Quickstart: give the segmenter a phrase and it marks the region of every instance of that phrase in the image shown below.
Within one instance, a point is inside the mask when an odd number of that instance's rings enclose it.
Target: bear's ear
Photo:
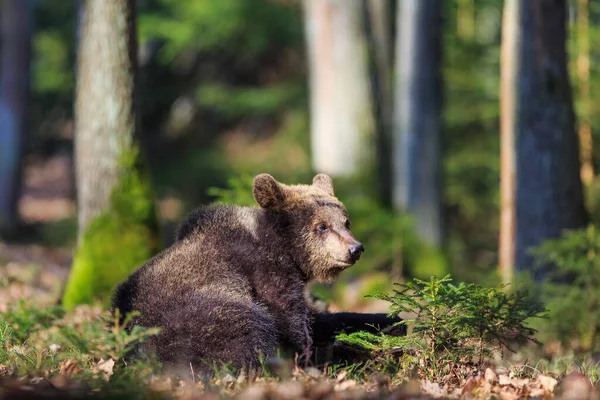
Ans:
[[[325,174],[321,173],[322,174],[317,174],[313,179],[313,186],[317,187],[322,190],[326,192],[329,196],[334,196],[333,182],[331,177]]]
[[[263,208],[268,209],[281,207],[285,200],[285,190],[270,174],[260,174],[254,178],[253,187],[253,196],[257,203]]]

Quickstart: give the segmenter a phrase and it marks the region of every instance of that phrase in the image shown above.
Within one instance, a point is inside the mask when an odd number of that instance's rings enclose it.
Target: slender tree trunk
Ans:
[[[22,155],[27,129],[27,118],[30,82],[31,35],[32,31],[32,4],[27,0],[1,0],[1,15],[0,98],[0,232],[9,232],[15,229],[18,222],[17,205],[21,179],[21,171]]]
[[[372,166],[374,153],[374,122],[370,87],[366,43],[362,16],[363,12],[363,0],[304,0],[306,41],[308,48],[312,152],[314,170],[337,176],[353,176],[366,170],[373,170]]]
[[[583,104],[583,110],[579,125],[579,135],[581,155],[581,177],[582,181],[586,186],[591,184],[594,178],[593,161],[593,149],[592,132],[590,120],[590,62],[589,39],[589,0],[578,0],[578,15],[577,24],[578,50],[577,65],[579,97]]]
[[[441,144],[440,137],[441,91],[440,69],[441,55],[441,13],[442,3],[438,0],[403,0],[398,4],[397,17],[398,34],[396,52],[396,82],[395,97],[393,163],[394,179],[393,200],[395,208],[405,210],[413,215],[417,232],[426,243],[436,246],[443,243],[443,231],[441,177]]]
[[[157,250],[156,217],[150,185],[142,164],[136,142],[135,84],[136,56],[135,9],[133,0],[86,0],[82,13],[79,43],[75,114],[75,145],[79,233],[77,251],[64,299],[65,306],[69,307],[99,299],[107,301],[115,284],[124,278]]]
[[[503,283],[511,283],[514,275],[515,247],[515,133],[518,128],[517,124],[519,79],[520,64],[521,34],[520,28],[522,8],[519,0],[506,0],[504,4],[502,31],[501,58],[500,106],[500,138],[501,142],[500,169],[501,178],[500,195],[500,226],[499,249],[499,270]]]
[[[529,269],[535,264],[531,250],[546,239],[558,237],[564,229],[580,228],[585,225],[587,218],[584,206],[580,176],[579,150],[575,126],[572,98],[567,68],[566,39],[566,0],[532,0],[528,1],[508,0],[505,9],[502,76],[507,81],[502,84],[502,126],[503,168],[502,181],[503,220],[501,246],[502,268],[513,266],[519,271]],[[514,229],[514,251],[510,247],[510,233]],[[543,271],[538,270],[535,275],[538,280],[543,278]],[[503,210],[512,203],[512,213]],[[514,186],[514,194],[508,192]],[[514,227],[511,221],[514,217]]]

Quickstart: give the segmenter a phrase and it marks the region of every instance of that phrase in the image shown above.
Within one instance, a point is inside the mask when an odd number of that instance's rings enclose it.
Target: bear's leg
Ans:
[[[235,368],[256,369],[260,364],[260,357],[273,355],[277,345],[277,333],[272,319],[264,308],[250,301],[246,302],[239,299],[221,295],[205,293],[206,294],[193,294],[165,304],[160,309],[152,311],[155,321],[145,321],[144,326],[158,325],[162,327],[161,333],[150,338],[144,345],[142,350],[149,350],[157,354],[159,359],[169,366],[177,366],[189,369],[191,364],[196,372],[209,374],[224,364]]]

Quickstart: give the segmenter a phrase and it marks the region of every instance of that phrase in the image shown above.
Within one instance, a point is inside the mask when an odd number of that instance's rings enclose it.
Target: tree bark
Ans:
[[[437,246],[442,244],[443,238],[442,196],[441,183],[441,147],[440,132],[441,98],[440,64],[441,60],[441,13],[442,3],[438,0],[404,0],[398,3],[397,17],[396,78],[394,120],[393,169],[394,175],[393,201],[395,209],[406,210],[413,216],[417,232],[427,244]]]
[[[31,37],[32,29],[32,6],[29,0],[2,0],[1,4],[0,91],[0,232],[12,232],[18,224],[18,212],[17,208],[21,177],[21,167],[23,151],[27,128],[27,118],[30,84]]]
[[[579,149],[576,132],[571,91],[567,66],[566,41],[566,0],[534,0],[528,1],[508,0],[506,4],[504,38],[503,67],[502,78],[512,81],[503,83],[502,105],[503,118],[513,118],[512,122],[503,122],[502,151],[504,155],[514,151],[514,178],[510,176],[512,158],[506,156],[502,177],[504,190],[503,201],[509,202],[511,183],[514,179],[514,199],[511,206],[514,217],[514,256],[501,244],[500,253],[507,252],[503,262],[503,269],[513,265],[518,272],[534,267],[534,257],[530,251],[547,239],[556,238],[566,229],[582,228],[586,223],[587,215],[584,207],[580,174]],[[503,215],[502,237],[509,243],[511,212]],[[538,281],[543,278],[543,270],[536,270],[535,277]]]
[[[501,181],[500,190],[500,225],[499,248],[499,272],[503,282],[507,284],[513,282],[515,253],[515,134],[517,130],[518,98],[520,62],[521,31],[518,27],[521,20],[522,7],[520,7],[520,0],[506,0],[504,4],[502,32],[501,55],[500,108],[500,139],[501,143],[500,166]]]
[[[373,171],[374,141],[374,123],[371,94],[369,87],[369,76],[363,20],[363,4],[361,0],[304,0],[305,27],[309,66],[309,73],[312,156],[314,169],[337,177],[354,176],[366,170]]]
[[[134,59],[130,53],[136,50],[130,50],[135,33],[131,32],[130,19],[132,1],[120,0],[87,0],[83,14],[78,60],[78,75],[75,111],[75,127],[77,131],[75,142],[78,200],[78,226],[80,239],[90,221],[108,207],[113,186],[118,178],[120,158],[124,150],[132,147],[135,128],[133,102],[135,71]]]
[[[579,124],[579,137],[581,153],[581,178],[584,185],[588,186],[592,183],[594,178],[593,159],[593,148],[592,129],[590,121],[590,61],[589,38],[589,0],[578,0],[578,7],[577,29],[578,47],[577,66],[579,97],[583,104],[582,117]]]
[[[142,162],[136,141],[135,84],[136,57],[135,5],[133,0],[87,0],[83,6],[79,41],[75,113],[75,153],[78,211],[78,247],[63,301],[67,308],[99,299],[107,302],[115,285],[156,252],[158,247],[156,216],[149,179]]]

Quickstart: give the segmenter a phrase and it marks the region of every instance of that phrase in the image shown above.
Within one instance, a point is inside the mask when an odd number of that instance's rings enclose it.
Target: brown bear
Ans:
[[[349,216],[343,204],[335,197],[331,178],[323,174],[315,175],[312,185],[284,185],[266,173],[254,177],[253,196],[260,207],[245,207],[226,205],[213,205],[193,211],[178,229],[176,242],[137,270],[116,289],[112,305],[123,314],[135,310],[141,313],[132,323],[147,327],[162,327],[161,333],[150,338],[139,350],[155,352],[160,360],[168,364],[195,365],[200,367],[214,363],[227,363],[235,367],[257,368],[261,356],[273,356],[278,347],[291,350],[306,358],[310,357],[314,333],[318,342],[331,340],[339,329],[356,330],[374,324],[389,325],[399,320],[378,314],[317,314],[308,306],[304,293],[306,284],[312,280],[328,282],[357,261],[364,249],[351,233]]]

